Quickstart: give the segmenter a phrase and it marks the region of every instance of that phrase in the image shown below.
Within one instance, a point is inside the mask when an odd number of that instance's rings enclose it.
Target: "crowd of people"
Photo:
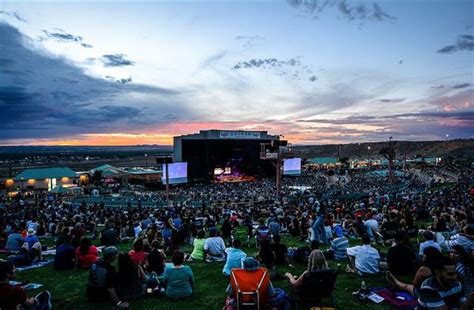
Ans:
[[[236,285],[260,281],[265,284],[265,300],[270,307],[285,308],[285,293],[273,286],[272,281],[285,278],[297,293],[310,273],[329,269],[329,259],[345,266],[345,271],[361,276],[384,273],[388,283],[395,289],[405,291],[417,301],[420,309],[455,309],[472,306],[474,287],[474,216],[472,190],[473,178],[471,166],[460,163],[449,163],[442,168],[458,174],[458,182],[450,187],[432,187],[421,184],[407,174],[391,185],[385,176],[358,170],[331,172],[331,179],[323,172],[285,179],[278,200],[273,180],[265,179],[244,183],[202,184],[173,189],[169,208],[149,208],[129,206],[122,208],[108,208],[103,203],[69,202],[59,198],[52,201],[40,196],[34,201],[21,198],[8,202],[6,209],[0,209],[0,247],[4,252],[0,266],[0,309],[14,309],[18,307],[47,309],[50,296],[48,292],[35,299],[27,298],[20,288],[8,284],[15,277],[15,268],[45,261],[43,240],[54,240],[54,266],[56,270],[85,269],[90,273],[84,287],[89,302],[110,302],[120,308],[128,308],[132,302],[150,292],[173,299],[192,298],[196,279],[187,261],[200,261],[222,265],[222,275],[229,278],[227,309],[233,309],[237,301]],[[307,268],[301,275],[279,274],[279,266],[305,262]],[[160,200],[164,198],[163,193],[133,194],[133,199]],[[256,245],[258,254],[251,258],[244,250],[244,245]],[[302,241],[299,248],[288,247],[284,241],[286,237]],[[119,251],[119,244],[133,243],[128,252]],[[413,282],[404,283],[399,276],[413,275]],[[183,245],[191,245],[194,250],[184,253]],[[310,189],[298,190],[297,186]],[[420,237],[422,242],[414,243]]]

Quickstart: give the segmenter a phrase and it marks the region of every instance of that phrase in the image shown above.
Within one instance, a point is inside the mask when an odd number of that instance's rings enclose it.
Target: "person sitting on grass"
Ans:
[[[190,267],[183,265],[184,261],[184,253],[181,251],[175,251],[172,258],[173,266],[172,268],[166,268],[164,275],[164,281],[166,284],[166,296],[173,299],[178,299],[188,297],[192,295],[193,287],[195,281],[193,273]]]
[[[419,297],[419,289],[423,281],[432,276],[436,267],[440,262],[442,258],[441,252],[437,249],[433,247],[428,247],[424,249],[423,261],[423,265],[419,267],[411,284],[400,282],[389,270],[386,274],[386,278],[392,286],[398,290],[402,290],[407,292],[411,295],[415,297]]]
[[[272,250],[269,239],[261,239],[260,242],[260,249],[258,253],[257,258],[268,270],[270,275],[271,280],[272,279],[276,276],[275,259],[275,254]]]
[[[99,255],[97,247],[91,244],[91,240],[85,237],[81,240],[80,245],[75,251],[76,259],[76,267],[83,269],[89,269],[92,264],[96,263],[99,259]]]
[[[307,269],[298,277],[293,275],[289,272],[285,273],[285,275],[292,286],[294,290],[300,289],[303,283],[303,279],[306,274],[312,271],[325,270],[329,268],[327,262],[323,253],[319,250],[315,249],[311,253],[309,257]]]
[[[165,269],[166,265],[165,261],[166,257],[165,253],[161,250],[158,248],[159,242],[160,241],[154,240],[151,244],[151,249],[149,254],[148,255],[148,261],[147,270],[149,273],[154,272],[159,276],[162,275]]]
[[[115,226],[114,222],[107,222],[106,224],[106,228],[102,231],[100,240],[101,244],[102,245],[109,247],[107,246],[112,246],[117,245],[120,241],[119,233],[115,227]]]
[[[288,265],[289,261],[287,253],[288,253],[288,249],[286,245],[281,243],[281,236],[277,234],[276,233],[273,237],[273,242],[271,245],[272,251],[274,252],[275,256],[275,264],[278,265]]]
[[[210,262],[225,261],[225,244],[221,236],[217,236],[217,229],[211,228],[209,231],[209,236],[206,240],[204,246],[206,257],[206,261]]]
[[[419,254],[421,257],[424,253],[424,249],[428,247],[433,247],[437,249],[441,252],[441,246],[437,243],[434,240],[435,236],[432,231],[426,230],[422,234],[425,241],[419,244]]]
[[[116,247],[110,246],[103,249],[103,258],[91,266],[86,289],[86,293],[87,297],[90,302],[99,302],[112,301],[114,305],[120,308],[129,308],[130,304],[119,297],[118,292],[118,284],[119,282],[117,273],[115,267],[112,265],[118,255],[118,251]]]
[[[129,251],[128,255],[129,255],[133,262],[134,263],[138,265],[144,266],[147,261],[147,259],[148,253],[144,252],[143,247],[144,249],[144,243],[142,238],[139,238],[134,241],[133,246],[133,250]]]
[[[266,309],[265,307],[269,306],[270,300],[276,293],[268,274],[267,270],[265,268],[261,268],[258,260],[252,257],[248,257],[242,262],[243,269],[233,269],[234,274],[229,278],[230,282],[226,289],[226,292],[228,296],[226,302],[226,307],[232,307],[233,310],[237,305],[237,284],[240,291],[254,291],[255,287],[259,287],[260,303],[260,308]],[[244,303],[248,299],[254,300],[250,295],[245,295],[240,298],[244,299]]]
[[[118,289],[120,297],[127,300],[132,300],[144,296],[146,288],[146,284],[148,280],[148,278],[140,265],[134,263],[129,255],[125,253],[118,253],[118,273],[119,287]]]
[[[65,238],[63,244],[59,246],[56,250],[54,261],[54,268],[57,270],[65,270],[74,269],[76,263],[75,260],[75,250],[70,244],[71,237],[67,238]]]
[[[336,260],[347,260],[347,249],[349,246],[349,241],[343,234],[343,230],[341,226],[337,225],[334,230],[335,232],[336,237],[331,243],[330,249],[329,249],[325,252],[325,256],[330,259],[332,258]]]
[[[232,247],[230,247],[225,250],[227,258],[226,257],[226,262],[223,269],[223,273],[225,276],[229,276],[232,268],[241,268],[242,262],[247,256],[245,252],[240,249],[241,245],[241,241],[239,239],[235,239],[233,242]]]
[[[29,229],[28,230],[27,235],[24,240],[24,242],[25,242],[23,246],[24,248],[26,243],[28,251],[30,253],[33,258],[33,262],[36,260],[42,260],[42,246],[39,239],[36,235],[36,231],[31,228]]]
[[[411,249],[411,248],[404,244],[404,240],[408,237],[406,232],[400,229],[395,235],[395,245],[389,248],[387,255],[387,259],[388,267],[391,273],[395,275],[404,275],[409,274],[413,275],[416,265],[416,260],[415,253]]]
[[[347,254],[349,259],[350,267],[351,268],[347,270],[352,270],[356,272],[360,275],[365,274],[374,274],[379,272],[379,266],[380,256],[378,250],[374,248],[370,245],[371,240],[367,234],[363,234],[362,237],[363,245],[347,248]]]
[[[204,260],[205,256],[205,253],[204,246],[206,242],[205,233],[203,230],[199,230],[196,237],[193,242],[194,249],[190,256],[188,260],[200,260],[198,261]]]
[[[9,284],[9,282],[15,279],[16,273],[16,267],[12,262],[2,261],[0,264],[0,309],[5,310],[30,309],[33,310],[47,310],[51,309],[51,294],[47,291],[43,291],[34,298],[32,297],[28,298],[23,288]]]
[[[474,293],[474,260],[470,253],[466,252],[462,246],[458,245],[454,245],[451,249],[450,253],[450,257],[455,261],[456,265],[456,273],[457,271],[459,281],[461,282],[465,291],[467,295]]]
[[[11,233],[8,235],[6,243],[6,250],[16,252],[14,251],[19,251],[21,247],[23,244],[23,238],[21,234],[21,230],[17,225],[13,224],[12,225]]]
[[[433,276],[422,282],[420,289],[420,295],[418,299],[418,310],[439,310],[472,309],[473,304],[470,301],[469,304],[466,303],[467,299],[461,284],[457,279],[457,275],[455,267],[455,262],[450,258],[444,256],[439,265],[435,267],[435,272]]]

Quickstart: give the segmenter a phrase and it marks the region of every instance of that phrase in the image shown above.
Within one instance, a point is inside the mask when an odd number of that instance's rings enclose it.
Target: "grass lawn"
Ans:
[[[176,301],[169,300],[165,297],[158,298],[150,296],[131,302],[133,309],[208,309],[221,309],[226,298],[225,291],[228,281],[222,274],[223,263],[189,262],[195,276],[196,282],[192,298]],[[30,296],[34,295],[44,289],[49,290],[52,294],[53,307],[57,309],[111,309],[115,307],[110,303],[100,304],[88,304],[85,294],[85,288],[88,272],[83,270],[71,271],[54,271],[52,264],[45,267],[17,273],[17,280],[44,284],[39,290],[26,292]],[[338,309],[392,309],[385,301],[378,305],[372,302],[360,303],[351,293],[360,287],[362,279],[358,276],[344,272],[345,264],[343,264],[338,277],[334,294]],[[369,287],[380,287],[387,286],[384,276],[380,275],[369,277],[364,279]],[[288,271],[298,275],[306,269],[304,265],[298,264],[292,267],[277,267],[278,274],[283,274]],[[289,246],[299,246],[304,244],[293,238],[284,236],[282,242]],[[274,287],[279,287],[289,291],[289,286],[286,280],[273,281]],[[245,245],[242,249],[254,257],[258,251],[254,247],[249,248]],[[118,245],[119,250],[128,251],[131,247],[131,243]],[[184,253],[190,253],[192,249],[190,246],[183,246]],[[335,261],[330,261],[331,267],[336,267]],[[326,301],[326,305],[330,306],[332,301]],[[351,245],[360,243],[351,241]],[[387,251],[383,247],[380,251]],[[241,240],[245,240],[242,236]]]

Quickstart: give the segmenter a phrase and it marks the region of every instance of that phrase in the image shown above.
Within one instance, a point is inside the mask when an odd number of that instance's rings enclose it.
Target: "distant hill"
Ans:
[[[454,158],[474,159],[474,139],[456,139],[445,141],[396,141],[395,147],[397,158],[404,158],[406,152],[407,158],[424,157],[443,157],[447,155]],[[379,154],[382,148],[387,146],[388,142],[371,142],[367,143],[341,144],[293,146],[293,151],[296,156],[304,158],[323,157],[333,157],[337,158],[344,157],[348,157],[352,159],[373,158],[380,158]]]

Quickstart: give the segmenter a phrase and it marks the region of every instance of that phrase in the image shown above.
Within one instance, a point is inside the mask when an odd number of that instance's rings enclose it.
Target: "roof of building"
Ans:
[[[40,179],[70,177],[77,177],[77,174],[71,169],[67,167],[52,167],[48,168],[37,168],[25,169],[14,178],[16,181],[32,179]]]
[[[316,157],[308,160],[309,163],[312,164],[337,164],[338,162],[339,161],[335,158],[329,157]]]
[[[127,170],[128,173],[134,175],[139,175],[156,174],[160,174],[163,172],[160,170],[153,169],[147,168],[135,168]]]
[[[102,175],[106,176],[110,176],[119,175],[127,172],[124,172],[126,171],[111,165],[105,164],[90,170],[90,174],[91,172],[92,174],[96,171],[98,171],[102,172]]]

